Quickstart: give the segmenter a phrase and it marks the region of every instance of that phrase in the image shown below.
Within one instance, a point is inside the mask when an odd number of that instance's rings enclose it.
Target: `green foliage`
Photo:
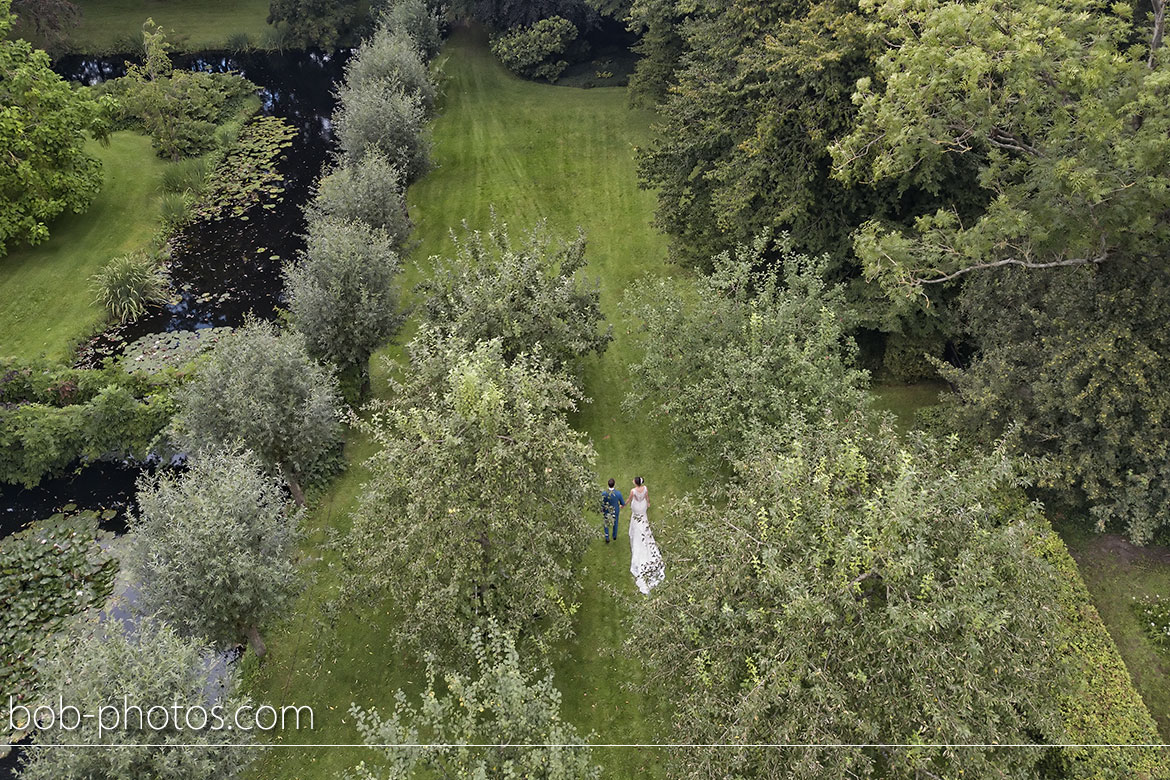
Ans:
[[[134,320],[143,315],[149,306],[167,301],[169,297],[169,284],[165,271],[161,268],[157,259],[139,251],[115,258],[91,278],[91,286],[96,295],[96,301],[105,307],[110,316],[123,323]]]
[[[558,58],[577,37],[578,31],[573,22],[558,16],[540,20],[531,26],[513,30],[493,38],[491,45],[492,51],[503,64],[517,74],[527,78],[542,78],[554,82],[568,65],[567,61]]]
[[[310,222],[326,218],[364,222],[372,228],[385,230],[395,250],[403,248],[414,228],[406,204],[406,181],[401,169],[378,148],[368,150],[357,163],[344,162],[320,180],[314,198],[305,209]]]
[[[1119,529],[1141,545],[1165,530],[1170,517],[1170,398],[1165,391],[1170,379],[1166,359],[1170,346],[1162,315],[1170,303],[1170,275],[1162,263],[1117,261],[1097,267],[1060,269],[1043,272],[1009,269],[968,278],[961,299],[965,327],[982,349],[967,370],[946,372],[961,394],[956,418],[960,428],[979,441],[990,440],[1012,422],[1020,425],[1023,452],[1053,457],[1061,475],[1049,484],[1067,503],[1087,503],[1098,529]]]
[[[542,20],[554,17],[564,17],[576,26],[582,26],[593,23],[596,19],[596,14],[589,6],[587,0],[467,0],[472,17],[490,28],[503,31],[535,25]]]
[[[1119,258],[1160,255],[1170,234],[1164,215],[1170,204],[1170,105],[1163,53],[1149,59],[1146,47],[1131,42],[1147,33],[1134,27],[1131,7],[1086,0],[1065,2],[982,0],[971,2],[880,0],[872,4],[871,30],[889,44],[877,60],[874,76],[857,82],[857,127],[832,148],[836,176],[847,182],[887,181],[932,192],[944,186],[956,161],[978,168],[978,182],[987,206],[974,216],[948,205],[918,218],[908,231],[873,220],[858,234],[855,245],[869,275],[893,292],[944,281],[976,269],[1012,264],[1036,267],[1099,263]]]
[[[211,173],[207,186],[194,212],[196,216],[206,219],[243,216],[246,211],[259,204],[266,209],[271,209],[284,198],[283,178],[278,169],[279,163],[288,156],[286,150],[291,147],[297,130],[282,117],[262,116],[255,118],[242,127],[237,138]]]
[[[107,83],[104,90],[118,97],[122,117],[140,126],[151,135],[153,143],[160,156],[174,160],[200,154],[213,148],[215,128],[233,114],[245,97],[255,92],[258,87],[235,73],[215,74],[174,69],[169,56],[170,47],[161,28],[149,19],[143,26],[144,63],[129,64],[126,75]]]
[[[229,51],[238,53],[250,51],[254,48],[254,44],[250,35],[245,32],[236,32],[228,36],[225,42],[225,48]]]
[[[367,430],[381,448],[368,462],[370,476],[355,514],[346,553],[353,575],[349,592],[362,601],[388,599],[401,616],[395,639],[415,659],[434,653],[449,668],[467,660],[467,628],[495,617],[501,626],[539,649],[571,631],[578,581],[576,570],[591,534],[584,513],[593,503],[592,448],[569,425],[564,415],[576,409],[580,397],[572,382],[543,368],[538,354],[506,360],[499,340],[472,345],[439,339],[424,329],[410,346],[411,363],[404,383],[394,385],[394,403],[376,403]]]
[[[794,254],[786,236],[773,245],[766,235],[751,244],[715,258],[715,274],[700,280],[697,292],[688,284],[670,279],[647,283],[627,292],[625,304],[644,324],[644,355],[640,364],[632,367],[630,390],[624,405],[640,414],[668,421],[685,451],[709,467],[742,457],[753,435],[783,422],[801,410],[828,410],[841,415],[857,413],[867,405],[867,374],[852,367],[856,349],[848,335],[850,325],[841,287],[825,284],[823,275],[827,261]],[[764,260],[771,250],[781,258],[779,263]]]
[[[1028,483],[1003,449],[967,461],[957,456],[954,443],[915,437],[902,444],[892,430],[861,419],[840,423],[827,416],[793,420],[779,435],[764,437],[740,468],[738,484],[725,496],[690,499],[666,509],[665,525],[683,529],[670,580],[635,612],[630,652],[648,662],[647,686],[671,702],[676,740],[685,743],[811,744],[940,742],[1036,744],[1062,739],[1058,696],[1070,680],[1065,660],[1053,654],[1060,628],[1050,597],[1060,575],[1039,557],[1050,534],[1037,506],[1022,499],[1019,488]],[[1045,751],[1010,749],[951,751],[897,747],[847,751],[813,747],[796,751],[750,748],[739,751],[683,750],[670,756],[678,777],[1033,777]]]
[[[59,472],[78,459],[91,460],[109,456],[145,458],[172,415],[173,405],[167,392],[159,390],[149,391],[125,374],[96,389],[87,381],[70,386],[68,378],[54,389],[60,396],[48,402],[44,399],[0,407],[0,482],[34,486],[46,475]],[[103,376],[114,377],[120,372],[111,372]]]
[[[356,89],[344,84],[338,91],[338,106],[334,113],[333,120],[338,143],[349,164],[357,164],[368,151],[379,150],[404,173],[408,182],[416,180],[430,168],[430,143],[426,128],[426,111],[419,93],[407,93],[402,86],[378,79]]]
[[[187,471],[177,474],[165,472],[140,484],[138,494],[139,513],[131,515],[127,567],[137,590],[136,610],[164,621],[186,636],[206,638],[218,646],[230,646],[246,638],[259,640],[258,627],[283,612],[297,591],[298,577],[293,559],[301,512],[289,512],[282,484],[265,474],[256,458],[248,452],[219,452],[196,457]],[[263,656],[263,644],[253,648]]]
[[[351,706],[350,712],[364,741],[382,752],[387,767],[360,764],[346,777],[350,780],[383,780],[431,777],[437,775],[462,778],[499,777],[550,780],[557,778],[597,780],[601,769],[591,763],[591,751],[572,724],[560,718],[561,693],[555,688],[551,675],[539,680],[522,668],[514,640],[491,621],[485,631],[475,630],[471,639],[479,674],[475,677],[450,672],[444,675],[441,695],[437,690],[434,670],[417,707],[410,704],[401,689],[395,693],[393,711],[384,718],[376,709]],[[491,748],[447,747],[424,750],[390,748],[386,746],[423,744],[497,745]],[[551,747],[520,747],[545,744]]]
[[[436,332],[472,343],[499,337],[505,359],[510,360],[522,353],[533,354],[537,346],[552,370],[577,369],[581,359],[591,352],[602,353],[612,337],[610,328],[602,329],[599,285],[586,283],[581,274],[587,261],[585,236],[581,231],[571,243],[554,238],[542,221],[519,242],[513,242],[506,225],[497,223],[486,234],[468,229],[462,239],[452,236],[455,250],[453,257],[431,257],[432,275],[418,286],[418,291],[425,299],[419,314]]]
[[[10,0],[0,0],[0,146],[6,158],[0,169],[0,257],[14,240],[35,244],[49,238],[48,222],[65,211],[81,213],[89,206],[102,184],[101,164],[83,150],[87,132],[103,139],[112,101],[93,97],[89,90],[72,87],[51,70],[49,56],[23,40],[8,37],[12,27]]]
[[[151,391],[153,385],[143,380],[130,378],[113,369],[76,369],[48,362],[29,362],[0,358],[0,405],[13,405],[28,403],[57,406],[89,402],[104,389],[112,385],[126,388],[139,395],[144,395]]]
[[[1135,613],[1149,637],[1155,641],[1164,651],[1170,650],[1170,601],[1159,594],[1153,597],[1145,598],[1139,601],[1135,600],[1133,607]]]
[[[308,354],[304,337],[294,332],[279,333],[270,322],[252,322],[223,337],[198,370],[193,380],[175,392],[178,411],[175,417],[175,433],[181,445],[194,454],[225,450],[239,444],[255,453],[269,469],[288,479],[295,495],[302,479],[323,477],[333,461],[340,441],[338,385],[332,371],[313,360]]]
[[[1062,722],[1066,741],[1075,745],[1149,745],[1163,742],[1156,725],[1134,685],[1130,674],[1096,609],[1092,605],[1093,600],[1081,577],[1080,571],[1065,545],[1055,534],[1049,533],[1039,555],[1060,574],[1057,586],[1049,595],[1062,619],[1055,652],[1070,664],[1070,685],[1060,692]],[[1052,776],[1070,780],[1111,777],[1159,779],[1168,777],[1164,754],[1156,748],[1089,748],[1063,747],[1052,771]]]
[[[856,0],[823,0],[800,7],[786,1],[764,0],[730,5],[720,2],[690,3],[698,9],[684,28],[674,21],[686,3],[635,2],[635,26],[645,31],[640,45],[643,55],[630,89],[660,99],[660,127],[653,144],[639,155],[639,172],[646,186],[658,192],[657,225],[672,237],[672,255],[683,262],[705,268],[713,255],[768,229],[790,231],[800,247],[813,252],[829,251],[847,261],[848,234],[864,219],[897,200],[890,193],[846,188],[829,177],[828,143],[851,129],[856,110],[849,101],[857,78],[868,73],[875,40],[858,14]]]
[[[163,187],[168,193],[179,194],[190,193],[196,195],[200,194],[206,186],[209,172],[209,164],[206,157],[196,157],[181,160],[171,164],[163,171],[162,178]]]
[[[222,706],[229,720],[236,708],[251,703],[239,694],[235,666],[209,663],[210,648],[180,637],[167,625],[147,620],[132,627],[113,621],[75,625],[71,630],[46,642],[43,658],[38,667],[38,699],[47,705],[76,707],[81,714],[97,714],[103,706],[116,709],[120,716],[125,703],[142,706],[143,723],[130,710],[130,726],[99,732],[97,718],[83,720],[77,729],[54,727],[35,730],[19,776],[25,780],[57,780],[68,777],[102,780],[137,777],[195,780],[231,780],[240,776],[258,753],[247,747],[251,741],[249,731],[186,727],[185,708]],[[147,727],[144,714],[150,705],[170,710],[170,727],[158,730]],[[173,703],[179,702],[179,727],[174,727]],[[102,749],[70,748],[63,745],[102,745]],[[200,723],[198,712],[191,719],[192,725]]]
[[[380,81],[391,87],[400,87],[407,95],[418,95],[426,112],[431,112],[434,106],[436,89],[431,76],[420,54],[418,47],[407,32],[384,26],[379,28],[360,45],[346,66],[345,84],[348,89],[359,90]]]
[[[385,3],[375,3],[371,5],[380,6],[381,25],[392,31],[406,33],[414,43],[424,61],[429,61],[437,55],[442,43],[438,14],[428,7],[426,0],[389,0]]]
[[[0,652],[5,660],[0,670],[0,689],[20,703],[28,703],[35,677],[33,665],[37,647],[45,637],[57,631],[65,619],[94,606],[100,606],[109,595],[117,565],[101,546],[108,534],[99,533],[97,512],[87,512],[70,515],[56,515],[29,528],[0,539],[0,600],[5,606],[0,622]]]
[[[370,355],[396,333],[404,318],[399,309],[398,277],[401,270],[399,259],[386,233],[360,222],[324,218],[310,222],[305,250],[298,259],[284,269],[284,279],[289,309],[295,327],[304,334],[307,347],[315,357],[333,362],[342,369],[357,369],[366,378]]]
[[[285,34],[285,45],[297,48],[317,47],[331,49],[338,47],[344,37],[352,31],[357,14],[358,3],[354,0],[270,0],[267,21],[268,25],[279,26]]]

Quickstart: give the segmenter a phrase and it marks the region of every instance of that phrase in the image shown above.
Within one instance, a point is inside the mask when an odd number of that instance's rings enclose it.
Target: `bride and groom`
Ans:
[[[665,579],[664,562],[647,520],[648,490],[642,477],[636,477],[630,493],[631,515],[629,533],[631,548],[631,572],[640,591],[646,594]],[[617,540],[621,507],[626,506],[626,501],[620,490],[615,489],[615,480],[611,478],[608,482],[608,488],[602,492],[602,506],[605,540],[608,545],[612,534],[613,541]]]

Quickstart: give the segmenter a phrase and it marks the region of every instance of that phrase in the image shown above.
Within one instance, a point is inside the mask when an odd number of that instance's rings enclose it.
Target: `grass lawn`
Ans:
[[[0,355],[31,359],[42,355],[53,360],[66,360],[74,343],[92,331],[106,316],[89,287],[89,277],[116,255],[147,246],[157,231],[161,197],[161,175],[167,164],[155,155],[148,137],[132,132],[113,133],[108,148],[91,141],[88,150],[102,160],[105,179],[102,189],[85,214],[66,213],[50,225],[50,240],[33,247],[19,245],[0,259]]]
[[[665,240],[649,227],[655,197],[638,189],[633,164],[634,146],[647,140],[651,114],[629,110],[625,89],[576,90],[521,81],[499,67],[475,32],[460,29],[446,46],[446,101],[434,126],[436,169],[410,190],[410,203],[421,245],[414,255],[425,273],[426,257],[448,251],[448,230],[466,219],[472,227],[488,228],[491,208],[518,233],[542,218],[569,236],[580,224],[588,233],[589,274],[601,278],[603,307],[616,336],[605,355],[586,368],[586,392],[593,400],[574,420],[598,450],[598,483],[612,475],[625,491],[635,475],[645,476],[653,502],[668,501],[686,487],[686,476],[666,444],[666,436],[621,409],[630,363],[637,358],[632,325],[618,305],[625,289],[645,273],[664,273]],[[388,634],[395,618],[381,610],[343,619],[326,634],[336,640],[322,660],[307,633],[319,618],[319,602],[333,581],[328,567],[333,554],[320,546],[329,528],[343,528],[363,477],[357,464],[334,486],[312,516],[313,533],[305,554],[321,558],[318,581],[291,621],[270,636],[270,658],[249,676],[252,694],[273,704],[311,704],[318,718],[314,734],[284,734],[285,742],[353,743],[358,736],[344,713],[350,702],[388,704],[394,689],[418,680],[418,670],[402,666],[390,647]],[[639,660],[622,655],[624,605],[607,591],[610,585],[629,598],[637,594],[629,574],[629,541],[605,545],[598,526],[597,540],[587,554],[582,572],[584,587],[575,640],[566,644],[555,664],[566,716],[598,742],[646,742],[661,738],[654,726],[665,717],[626,684],[639,678]],[[334,778],[369,753],[356,749],[270,751],[255,776],[268,778]],[[619,748],[594,751],[610,778],[655,776],[661,758],[652,751]],[[371,452],[369,443],[354,439],[346,455],[354,465]],[[668,573],[672,529],[655,526],[667,557]],[[386,385],[375,376],[375,394]]]
[[[1170,548],[1136,548],[1119,536],[1091,534],[1079,527],[1061,527],[1061,534],[1078,564],[1083,578],[1102,620],[1108,629],[1122,656],[1138,690],[1157,723],[1163,739],[1170,742],[1170,652],[1158,649],[1147,636],[1132,606],[1135,600],[1157,594],[1170,595]]]
[[[150,17],[168,32],[168,41],[178,50],[223,48],[228,37],[236,33],[248,33],[256,44],[269,26],[266,21],[270,0],[184,0],[180,2],[161,2],[157,0],[77,0],[82,12],[80,24],[69,37],[77,50],[88,52],[126,51],[125,41],[132,37],[140,40],[142,24]]]
[[[874,408],[893,413],[897,419],[898,427],[903,430],[913,427],[915,412],[919,409],[938,404],[941,393],[948,391],[948,385],[940,382],[922,382],[908,385],[891,385],[883,384],[875,385],[871,388],[874,395]]]

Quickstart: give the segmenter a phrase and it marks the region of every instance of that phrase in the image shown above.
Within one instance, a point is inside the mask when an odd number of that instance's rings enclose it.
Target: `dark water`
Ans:
[[[174,239],[170,272],[172,284],[182,294],[177,303],[152,311],[136,322],[105,331],[80,350],[79,366],[98,365],[140,336],[153,333],[240,324],[250,314],[271,319],[281,298],[280,263],[302,250],[304,225],[301,207],[308,198],[330,150],[334,82],[341,79],[346,53],[301,52],[232,54],[207,52],[175,57],[175,66],[215,72],[235,70],[261,87],[262,114],[283,117],[299,131],[280,168],[285,190],[283,200],[270,210],[256,206],[240,218],[195,222],[185,227]],[[73,504],[80,509],[116,509],[118,515],[106,524],[111,530],[122,530],[126,509],[130,507],[140,466],[99,462],[42,482],[32,489],[0,484],[0,537]],[[65,78],[91,84],[125,74],[125,56],[100,57],[72,56],[61,59],[54,67]]]
[[[271,210],[255,206],[240,218],[196,221],[183,228],[172,241],[169,274],[179,299],[125,326],[111,328],[81,349],[78,365],[97,365],[140,336],[154,333],[241,324],[249,314],[272,319],[281,296],[280,265],[304,247],[300,235],[305,227],[301,210],[329,152],[332,138],[330,118],[334,105],[333,84],[341,78],[347,52],[308,52],[262,52],[235,54],[206,52],[175,58],[175,66],[211,72],[235,71],[260,86],[261,114],[284,118],[299,131],[280,166],[284,198]],[[54,67],[65,78],[91,84],[125,74],[124,57],[99,58],[78,56],[62,58]]]

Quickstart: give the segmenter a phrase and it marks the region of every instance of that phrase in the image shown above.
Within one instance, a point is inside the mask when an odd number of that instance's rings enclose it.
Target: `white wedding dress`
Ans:
[[[665,577],[665,566],[659,549],[647,520],[646,514],[648,503],[646,490],[639,492],[635,490],[631,494],[631,519],[629,525],[629,532],[632,557],[630,570],[635,579],[635,583],[643,594],[649,594],[650,590],[661,583]]]

